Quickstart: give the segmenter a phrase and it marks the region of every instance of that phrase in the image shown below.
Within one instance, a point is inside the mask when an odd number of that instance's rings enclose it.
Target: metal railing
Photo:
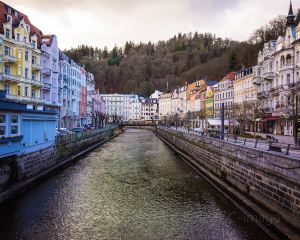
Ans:
[[[298,159],[300,162],[300,147],[296,145],[292,144],[279,143],[271,140],[267,140],[255,138],[250,138],[237,136],[233,136],[226,134],[224,140],[222,140],[219,134],[210,133],[206,133],[198,131],[194,131],[193,129],[190,129],[179,127],[176,130],[176,127],[170,127],[170,128],[163,126],[159,126],[158,128],[166,129],[191,135],[195,137],[202,138],[216,139],[220,141],[225,141],[229,143],[250,148],[257,149],[262,151],[271,152],[278,154],[282,156],[289,156]]]
[[[57,136],[56,138],[56,142],[57,144],[68,143],[80,140],[86,138],[92,137],[94,136],[106,134],[115,129],[119,127],[119,125],[111,125],[100,129],[90,130],[82,132],[77,133],[73,133],[63,136]]]

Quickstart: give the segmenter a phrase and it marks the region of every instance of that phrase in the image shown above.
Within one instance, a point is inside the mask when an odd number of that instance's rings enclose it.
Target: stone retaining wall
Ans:
[[[74,159],[71,157],[76,155],[96,144],[104,141],[114,136],[114,129],[108,129],[100,132],[98,131],[94,134],[86,134],[76,138],[72,137],[70,142],[67,138],[63,141],[57,141],[55,145],[39,151],[3,160],[0,161],[0,203],[5,200],[16,195],[18,190],[22,191],[25,185],[34,179],[34,181],[43,176],[43,173],[47,173],[51,169],[59,168],[62,164],[66,164]]]
[[[276,215],[278,215],[288,223],[294,227],[300,230],[300,160],[294,159],[274,153],[261,151],[257,149],[253,149],[240,146],[223,141],[179,132],[163,128],[158,128],[157,132],[160,136],[195,160],[199,164],[212,173],[224,182],[233,187],[240,192],[247,198],[263,207]]]

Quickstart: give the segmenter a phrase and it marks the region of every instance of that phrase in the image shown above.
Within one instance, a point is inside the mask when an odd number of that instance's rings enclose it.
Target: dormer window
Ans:
[[[29,33],[30,31],[30,26],[28,25],[26,25],[27,32]]]
[[[11,16],[9,15],[7,15],[7,21],[10,22],[11,22]]]
[[[10,14],[10,16],[12,12],[11,8],[6,9],[8,10],[8,14]]]
[[[20,34],[18,32],[16,36],[18,42],[19,40],[20,42]]]
[[[32,41],[32,48],[36,49],[36,41]]]
[[[18,12],[15,12],[15,17],[18,18],[19,17]]]

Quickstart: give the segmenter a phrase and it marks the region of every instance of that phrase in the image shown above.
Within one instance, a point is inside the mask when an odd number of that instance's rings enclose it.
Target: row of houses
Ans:
[[[54,145],[56,129],[61,127],[70,128],[91,124],[99,127],[103,124],[102,120],[105,113],[104,100],[95,89],[95,83],[93,74],[86,71],[84,67],[78,64],[59,49],[57,37],[53,35],[47,35],[30,22],[29,17],[8,5],[0,1],[0,148],[1,156],[6,157],[12,154],[24,154]]]
[[[211,127],[219,127],[221,123],[221,112],[222,104],[225,104],[225,125],[235,127],[241,130],[254,131],[270,134],[293,136],[297,127],[299,108],[298,100],[300,93],[300,80],[299,76],[300,68],[300,23],[297,27],[291,3],[287,18],[285,35],[281,36],[277,39],[264,44],[263,48],[258,54],[258,58],[257,65],[252,68],[247,69],[243,69],[237,72],[231,72],[220,81],[202,80],[197,81],[191,84],[187,84],[170,92],[162,94],[159,100],[159,116],[161,120],[170,120],[174,122],[174,116],[179,117],[179,122],[188,119],[192,126],[203,129]]]
[[[108,121],[129,122],[156,122],[159,120],[158,107],[158,98],[161,92],[157,91],[148,98],[140,97],[134,94],[100,94],[103,99],[105,103],[105,115]]]

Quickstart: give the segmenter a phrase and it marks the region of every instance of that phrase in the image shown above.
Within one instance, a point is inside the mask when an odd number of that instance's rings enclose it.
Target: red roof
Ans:
[[[236,72],[231,72],[227,74],[224,78],[224,80],[234,80],[235,78]]]
[[[31,23],[27,15],[24,14],[20,12],[8,5],[0,1],[0,34],[4,34],[4,31],[3,24],[7,22],[8,9],[10,9],[11,13],[12,21],[12,23],[14,27],[18,26],[22,19],[24,19],[24,22],[30,26],[30,35],[32,35],[36,34],[38,38],[39,41],[38,42],[40,48],[41,36],[43,35],[41,30],[40,30],[32,24]]]

